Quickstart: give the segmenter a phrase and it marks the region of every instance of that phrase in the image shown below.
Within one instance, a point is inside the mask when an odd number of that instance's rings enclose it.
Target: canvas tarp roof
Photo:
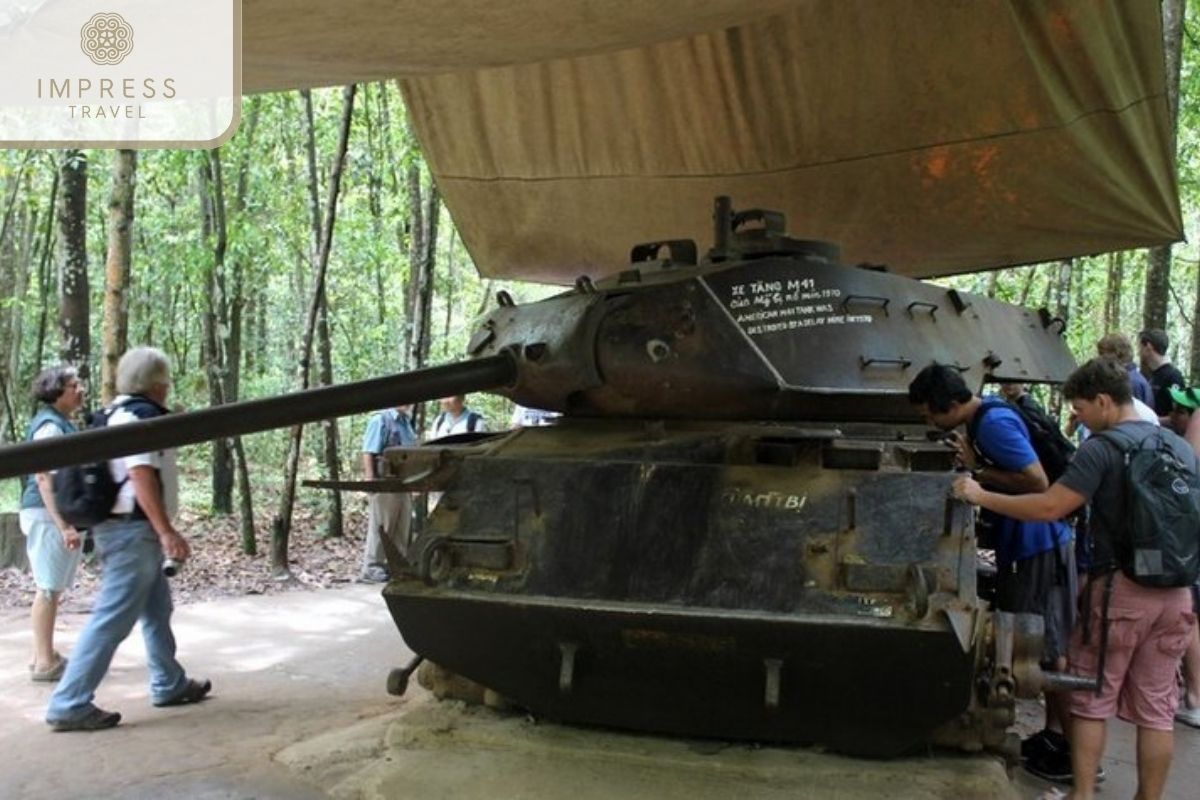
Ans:
[[[794,235],[838,242],[846,262],[883,263],[904,274],[930,276],[1174,241],[1182,237],[1166,99],[1158,0],[797,0],[789,3],[571,2],[411,4],[424,12],[410,24],[357,26],[365,41],[334,53],[314,44],[289,74],[285,46],[269,72],[257,52],[253,11],[283,0],[246,0],[246,84],[251,90],[398,76],[424,151],[465,243],[483,275],[565,283],[584,273],[596,278],[626,267],[631,244],[661,239],[694,238],[702,249],[710,245],[712,197],[728,193],[737,206],[784,210]],[[329,36],[343,38],[356,12],[386,6],[402,17],[408,4],[353,1],[327,5]]]

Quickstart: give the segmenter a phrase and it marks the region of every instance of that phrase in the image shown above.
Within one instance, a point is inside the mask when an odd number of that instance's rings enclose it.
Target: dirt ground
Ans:
[[[329,538],[318,535],[321,517],[310,507],[299,505],[295,511],[289,546],[290,581],[279,581],[272,577],[268,541],[259,541],[257,555],[248,556],[241,552],[237,517],[200,515],[186,509],[181,512],[178,527],[190,540],[193,554],[186,567],[171,583],[176,606],[223,597],[270,594],[299,588],[324,589],[347,585],[358,577],[366,527],[365,502],[356,498],[344,505],[343,537]],[[32,597],[33,581],[29,574],[13,568],[0,569],[0,610],[27,608]],[[99,583],[99,566],[88,557],[81,565],[75,586],[64,598],[65,611],[84,612],[90,609]],[[269,530],[269,522],[265,517],[258,521],[258,530]]]

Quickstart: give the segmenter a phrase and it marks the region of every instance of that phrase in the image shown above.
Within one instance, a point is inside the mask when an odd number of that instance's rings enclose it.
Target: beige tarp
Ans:
[[[624,267],[634,242],[693,237],[702,250],[710,245],[712,196],[731,194],[737,208],[766,207],[787,212],[792,234],[840,243],[845,261],[883,263],[905,274],[929,276],[1179,240],[1181,225],[1167,122],[1159,5],[1155,0],[805,0],[789,3],[654,2],[473,3],[457,0],[431,6],[465,13],[436,43],[395,30],[389,47],[376,38],[336,55],[315,49],[289,80],[282,55],[271,78],[256,78],[252,10],[283,0],[246,0],[247,84],[253,87],[318,84],[398,74],[427,157],[465,242],[484,275],[567,282],[583,272],[596,278]],[[331,38],[349,9],[407,5],[352,1],[329,5]],[[748,20],[738,26],[704,33],[682,6],[700,8],[703,26]],[[440,29],[433,10],[418,24],[421,32]]]

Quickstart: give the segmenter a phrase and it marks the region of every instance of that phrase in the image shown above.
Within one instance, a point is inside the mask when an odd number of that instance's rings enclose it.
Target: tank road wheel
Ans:
[[[416,655],[405,667],[392,669],[388,674],[386,684],[387,693],[394,696],[403,696],[406,692],[410,676],[424,661],[424,656]]]
[[[387,691],[390,695],[397,696],[403,696],[406,692],[409,678],[409,674],[403,668],[394,668],[388,672],[386,687]]]

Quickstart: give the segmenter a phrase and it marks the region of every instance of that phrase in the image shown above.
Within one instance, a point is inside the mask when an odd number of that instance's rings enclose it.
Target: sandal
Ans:
[[[56,650],[52,650],[52,656],[55,662],[59,660],[64,658],[60,652]],[[32,672],[35,670],[36,664],[36,658],[27,664],[27,671]]]
[[[57,659],[50,667],[43,670],[38,670],[32,666],[30,670],[30,679],[34,682],[57,682],[62,676],[66,668],[68,659],[56,653]]]
[[[153,702],[154,707],[168,707],[200,702],[208,695],[212,687],[211,680],[199,681],[188,679],[184,688],[173,697],[166,700]]]

